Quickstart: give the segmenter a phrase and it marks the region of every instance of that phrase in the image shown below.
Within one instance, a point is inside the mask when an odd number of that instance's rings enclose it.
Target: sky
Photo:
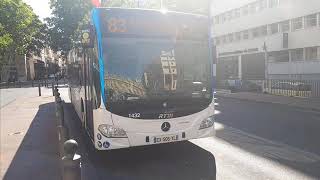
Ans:
[[[39,16],[42,21],[45,18],[50,16],[51,12],[49,2],[49,0],[22,0],[26,3],[32,7],[34,12]]]
[[[225,11],[230,10],[234,8],[239,7],[250,2],[255,1],[253,0],[213,0],[213,4],[214,8],[213,10],[213,14],[218,14]],[[31,6],[36,14],[43,20],[45,18],[49,16],[50,16],[51,12],[49,5],[49,0],[22,0]]]

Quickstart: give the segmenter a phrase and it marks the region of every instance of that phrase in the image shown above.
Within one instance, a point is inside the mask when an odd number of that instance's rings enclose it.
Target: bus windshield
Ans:
[[[164,40],[138,39],[130,38],[126,39],[112,38],[108,38],[103,41],[105,64],[105,90],[107,99],[106,104],[107,109],[118,115],[127,117],[131,114],[138,113],[140,119],[153,119],[158,118],[159,114],[170,112],[170,118],[188,115],[205,109],[212,102],[212,95],[210,75],[210,66],[208,54],[208,41],[178,41]]]
[[[105,88],[106,106],[109,111],[120,116],[128,117],[132,117],[132,114],[139,114],[133,118],[146,119],[155,119],[163,117],[161,114],[168,114],[168,118],[180,117],[196,113],[206,108],[212,102],[211,67],[209,60],[208,41],[208,18],[201,16],[178,13],[173,12],[164,14],[159,12],[145,10],[139,11],[135,10],[121,11],[118,9],[103,9],[100,14],[101,23],[102,41],[101,41],[104,60],[105,74]]]

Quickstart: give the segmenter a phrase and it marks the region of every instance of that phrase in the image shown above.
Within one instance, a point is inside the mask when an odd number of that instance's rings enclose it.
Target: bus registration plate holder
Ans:
[[[164,135],[162,136],[157,136],[153,138],[154,142],[154,144],[160,143],[164,143],[177,141],[179,140],[179,136],[177,135]]]

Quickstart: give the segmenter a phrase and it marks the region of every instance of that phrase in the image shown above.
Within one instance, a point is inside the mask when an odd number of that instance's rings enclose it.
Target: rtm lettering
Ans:
[[[173,113],[166,113],[162,114],[159,114],[158,119],[168,119],[173,118]]]

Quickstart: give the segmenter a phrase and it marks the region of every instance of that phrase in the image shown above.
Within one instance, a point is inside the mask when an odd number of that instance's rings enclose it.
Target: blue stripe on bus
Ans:
[[[104,73],[104,61],[103,52],[102,39],[102,35],[100,27],[100,22],[99,9],[94,8],[92,12],[92,17],[96,32],[97,36],[98,50],[99,68],[100,72],[100,83],[101,93],[104,104],[106,104],[105,86]]]

